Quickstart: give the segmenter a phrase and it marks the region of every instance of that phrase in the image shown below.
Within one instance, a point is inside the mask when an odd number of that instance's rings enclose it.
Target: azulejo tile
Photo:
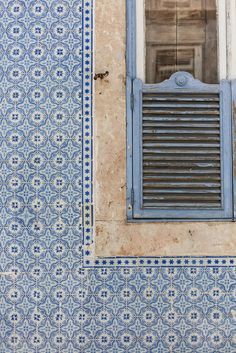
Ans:
[[[0,146],[0,213],[0,353],[80,353],[125,353],[166,352],[233,353],[236,349],[235,258],[226,257],[126,258],[110,258],[93,260],[93,228],[92,151],[93,147],[92,132],[93,127],[92,90],[93,0],[8,0],[0,3],[0,113],[1,117]]]

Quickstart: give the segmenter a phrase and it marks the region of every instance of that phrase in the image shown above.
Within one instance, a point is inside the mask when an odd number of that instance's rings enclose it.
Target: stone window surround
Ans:
[[[106,6],[97,2],[95,10],[95,44],[94,49],[95,73],[109,71],[109,76],[102,80],[96,80],[94,88],[94,124],[94,181],[95,237],[95,257],[121,256],[228,256],[236,255],[236,224],[228,222],[185,222],[151,223],[127,223],[126,218],[126,89],[125,85],[126,79],[126,65],[125,61],[126,39],[126,24],[125,19],[126,5],[125,0],[116,1],[106,0]],[[234,32],[236,20],[227,21],[228,57],[226,68],[228,68],[227,78],[236,78],[236,69],[232,64],[232,58],[235,57],[236,47],[232,47],[230,33]],[[236,16],[235,0],[229,0],[226,6],[234,6]]]

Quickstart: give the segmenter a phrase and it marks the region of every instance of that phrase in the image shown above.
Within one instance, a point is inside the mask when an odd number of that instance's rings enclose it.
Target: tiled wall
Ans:
[[[92,0],[18,0],[1,0],[0,5],[0,101],[0,144],[1,189],[0,224],[0,353],[144,353],[158,352],[227,353],[236,352],[236,272],[233,258],[197,258],[148,258],[111,258],[93,262],[91,209],[92,197],[92,147],[91,143],[92,119],[91,111],[92,87]]]

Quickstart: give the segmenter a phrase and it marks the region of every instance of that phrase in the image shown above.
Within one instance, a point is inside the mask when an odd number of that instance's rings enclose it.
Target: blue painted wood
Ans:
[[[126,0],[126,54],[126,68],[127,76],[132,80],[134,80],[136,76],[136,1],[134,0]]]
[[[127,127],[126,136],[127,141],[126,146],[126,163],[127,167],[126,172],[126,199],[127,219],[130,219],[129,220],[133,218],[133,209],[132,211],[133,203],[133,148],[133,114],[132,107],[133,103],[131,102],[133,95],[133,83],[129,76],[128,78],[127,76],[126,85],[127,98],[126,101],[126,111]]]
[[[127,219],[130,220],[133,218],[133,81],[136,75],[136,15],[135,17],[136,9],[136,4],[135,0],[126,0],[126,21],[127,25],[126,42],[126,67],[127,71],[126,86],[126,117],[127,121],[126,146],[126,153],[127,157],[126,164],[126,199]]]
[[[157,92],[161,93],[162,92],[173,92],[173,93],[181,91],[182,92],[186,92],[191,93],[200,92],[219,93],[219,84],[208,84],[204,83],[199,80],[195,79],[190,73],[184,71],[180,71],[171,75],[169,79],[157,84],[144,84],[143,91],[146,92],[153,92],[153,93]]]
[[[231,124],[231,94],[230,83],[227,81],[222,81],[220,85],[208,85],[196,80],[188,73],[180,72],[171,76],[170,80],[164,82],[160,84],[152,85],[146,85],[137,79],[134,82],[134,108],[133,131],[133,177],[134,199],[133,215],[134,219],[152,219],[161,220],[174,219],[178,220],[187,219],[195,220],[212,219],[227,219],[231,220],[233,215],[232,206],[232,162],[231,158],[232,154],[231,135],[232,137]],[[222,194],[222,207],[218,208],[184,209],[156,208],[148,209],[143,207],[142,200],[142,109],[142,96],[143,92],[169,92],[176,92],[177,89],[178,92],[209,93],[220,93],[220,114],[221,136],[221,172]]]
[[[142,186],[142,98],[143,84],[140,79],[135,79],[133,85],[134,100],[133,121],[133,188],[134,192],[133,207],[133,216],[137,209],[141,209],[142,205],[142,192],[141,194]]]
[[[232,92],[232,133],[233,139],[232,143],[233,155],[233,196],[234,216],[234,220],[236,220],[236,80],[234,80],[231,82]]]
[[[233,154],[232,143],[232,101],[231,82],[228,80],[222,80],[220,83],[220,110],[221,132],[221,169],[222,173],[221,178],[223,194],[223,199],[224,205],[225,218],[231,217],[233,221],[233,172],[232,158]]]

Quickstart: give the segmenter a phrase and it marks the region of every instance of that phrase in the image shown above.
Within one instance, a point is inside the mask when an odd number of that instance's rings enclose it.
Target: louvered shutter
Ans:
[[[205,84],[193,78],[189,73],[179,72],[172,75],[170,79],[158,84],[151,85],[143,84],[141,80],[135,79],[133,87],[134,100],[133,121],[133,218],[166,220],[187,219],[232,219],[233,215],[232,198],[232,142],[231,119],[231,93],[230,82],[224,80],[219,85]]]

